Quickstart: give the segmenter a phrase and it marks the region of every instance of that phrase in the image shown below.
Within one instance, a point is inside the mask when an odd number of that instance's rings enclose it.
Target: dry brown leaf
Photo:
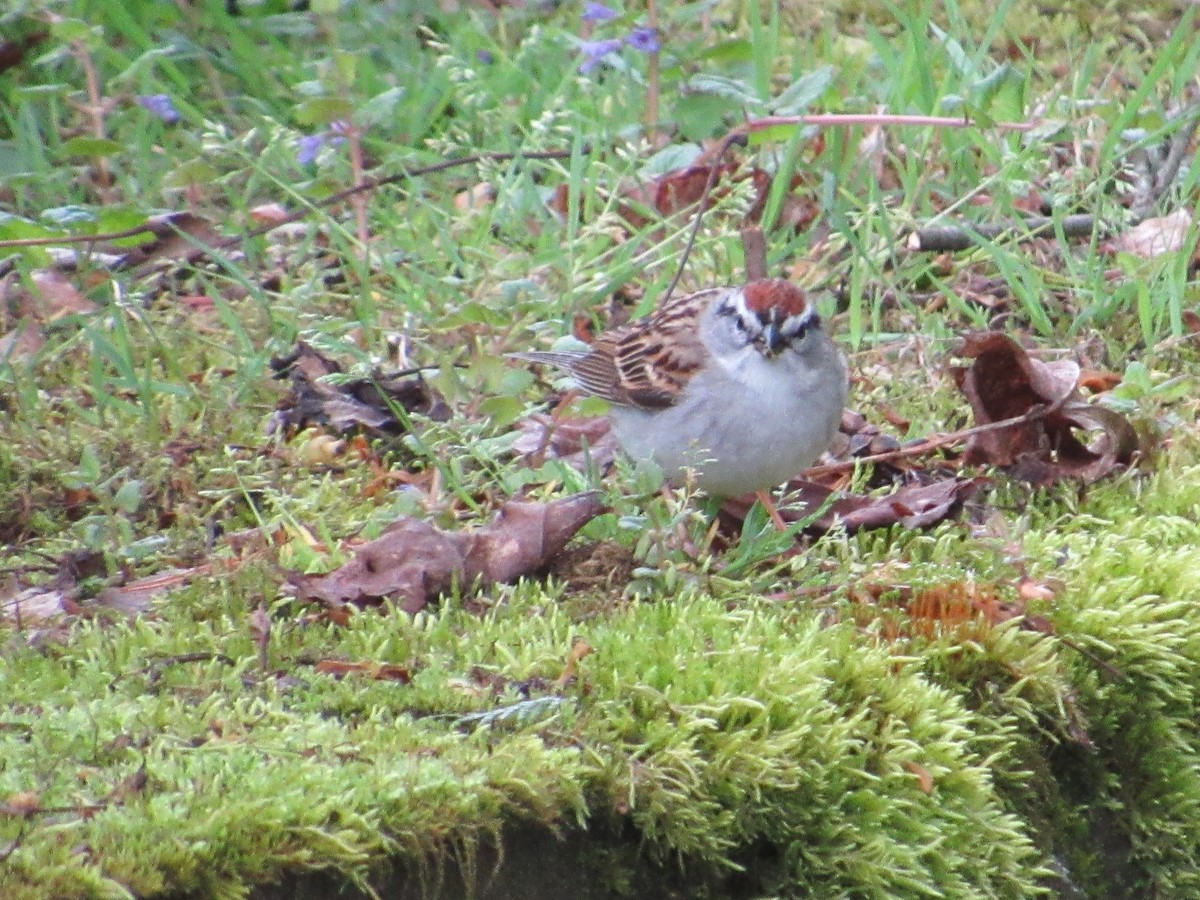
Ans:
[[[580,471],[584,470],[589,461],[603,472],[616,458],[617,444],[607,417],[591,417],[557,418],[543,414],[535,414],[517,423],[517,427],[522,433],[512,444],[513,452],[524,458],[529,465],[536,466],[548,459],[561,459]]]
[[[1178,251],[1184,247],[1193,218],[1187,210],[1179,210],[1165,216],[1147,219],[1133,228],[1100,243],[1098,249],[1107,252],[1127,252],[1143,258],[1151,258],[1167,253]]]
[[[927,769],[915,762],[910,760],[906,760],[901,763],[905,769],[916,777],[920,790],[924,793],[928,795],[932,794],[934,789],[934,782],[933,777]]]
[[[576,532],[602,510],[599,494],[590,492],[545,503],[510,501],[487,526],[468,532],[446,532],[422,520],[403,516],[386,529],[379,538],[359,547],[353,560],[327,575],[289,574],[288,579],[299,598],[319,601],[336,609],[344,604],[373,605],[391,598],[406,612],[415,612],[456,583],[466,586],[511,581],[540,569],[561,550]]]
[[[957,512],[965,501],[983,484],[983,479],[950,477],[923,484],[907,484],[884,496],[837,493],[831,488],[813,481],[797,479],[789,483],[785,498],[787,505],[778,509],[785,522],[795,522],[811,515],[834,496],[827,509],[808,526],[806,531],[811,534],[823,534],[839,523],[849,532],[899,525],[911,529],[928,527],[946,519]],[[727,523],[741,523],[754,501],[748,497],[728,501],[720,512]]]
[[[148,232],[154,236],[152,240],[137,247],[126,254],[115,268],[124,269],[135,268],[139,274],[146,274],[162,263],[185,260],[203,246],[215,246],[224,239],[209,220],[196,214],[185,211],[150,217],[145,224]]]
[[[1024,415],[1041,406],[1054,407],[1046,416],[970,436],[963,457],[968,465],[994,465],[1006,468],[1017,478],[1044,485],[1069,477],[1089,483],[1110,473],[1116,465],[1128,463],[1137,447],[1137,435],[1129,422],[1117,412],[1086,402],[1076,390],[1081,370],[1072,360],[1045,363],[1033,358],[1013,340],[997,331],[972,333],[965,338],[959,354],[974,359],[969,367],[953,367],[952,374],[972,407],[976,425],[985,425]],[[1079,431],[1091,436],[1086,444],[1076,435]]]
[[[145,612],[153,599],[176,587],[187,584],[190,580],[209,571],[207,564],[197,567],[186,569],[173,569],[131,581],[123,585],[117,585],[106,588],[99,592],[91,605],[99,606],[129,615],[135,615]]]
[[[593,648],[583,638],[574,638],[567,661],[562,672],[555,683],[559,691],[575,678],[579,661],[594,652]]]
[[[280,226],[289,220],[288,210],[281,204],[273,202],[259,205],[252,208],[248,211],[251,220],[258,226]]]
[[[32,310],[42,323],[51,323],[66,316],[91,313],[98,308],[97,304],[87,299],[73,282],[61,271],[50,269],[39,269],[30,273],[30,281],[34,290],[32,298]]]
[[[354,662],[325,659],[315,663],[315,671],[337,677],[342,677],[352,674],[358,674],[376,680],[394,681],[404,684],[411,683],[412,672],[409,667],[397,664],[370,662]]]
[[[291,393],[279,406],[272,428],[286,432],[299,431],[310,425],[328,426],[340,433],[360,428],[391,434],[401,433],[406,428],[393,411],[393,407],[422,414],[438,421],[449,418],[449,411],[441,397],[421,377],[396,377],[380,372],[369,378],[360,378],[334,385],[327,382],[325,376],[344,371],[339,364],[301,340],[286,356],[273,358],[270,363],[277,379],[288,379],[291,384]]]

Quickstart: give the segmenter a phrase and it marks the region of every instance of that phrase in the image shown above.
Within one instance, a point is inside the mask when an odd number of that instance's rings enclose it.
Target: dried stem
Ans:
[[[919,228],[908,236],[907,248],[911,251],[934,252],[964,250],[978,245],[983,240],[990,240],[1003,236],[1010,236],[1017,240],[1028,240],[1054,231],[1055,220],[1047,217],[1031,217],[1013,222],[983,223],[966,228],[952,225],[936,225]],[[1060,224],[1065,237],[1090,238],[1098,225],[1095,217],[1087,214],[1076,214],[1063,217]]]
[[[72,53],[79,62],[84,71],[88,101],[84,109],[91,122],[92,136],[100,140],[106,140],[105,119],[105,108],[101,94],[98,74],[92,57],[85,43],[81,40],[77,40],[72,43]],[[114,182],[105,156],[96,156],[95,161],[97,183],[104,194],[111,188]]]
[[[653,146],[658,147],[660,136],[658,132],[661,82],[660,61],[660,50],[656,48],[648,54],[646,105],[646,132]],[[648,26],[652,31],[657,42],[660,24],[657,0],[646,0]]]
[[[923,455],[935,450],[958,444],[975,435],[995,431],[1038,420],[1058,410],[1067,399],[1068,395],[1050,404],[1036,406],[1021,415],[960,430],[952,433],[929,436],[909,446],[890,451],[831,464],[811,467],[803,474],[808,478],[847,473],[860,465],[891,461],[904,458]]]

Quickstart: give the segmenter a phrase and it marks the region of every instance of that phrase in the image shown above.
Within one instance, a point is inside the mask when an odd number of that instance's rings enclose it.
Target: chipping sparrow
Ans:
[[[669,477],[678,477],[686,468],[695,470],[698,486],[711,495],[731,497],[776,486],[812,463],[829,444],[838,427],[847,393],[847,372],[845,359],[822,328],[817,311],[800,289],[784,279],[765,279],[734,287],[708,289],[670,301],[647,318],[599,335],[589,351],[549,351],[512,354],[518,358],[555,365],[569,372],[584,392],[610,401],[612,428],[624,451],[635,460],[654,459]]]

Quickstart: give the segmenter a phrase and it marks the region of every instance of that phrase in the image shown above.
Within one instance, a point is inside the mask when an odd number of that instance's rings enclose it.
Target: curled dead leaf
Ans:
[[[272,424],[273,430],[298,431],[310,425],[325,425],[339,432],[363,428],[369,431],[396,434],[405,431],[405,425],[395,413],[394,408],[422,414],[441,422],[448,418],[449,411],[441,397],[420,376],[400,377],[379,372],[367,378],[358,378],[336,384],[329,383],[325,376],[343,373],[343,367],[305,342],[299,341],[288,354],[270,360],[277,379],[288,379],[291,384],[291,394],[280,403]]]
[[[967,443],[963,460],[969,465],[999,465],[1021,479],[1043,486],[1068,477],[1090,483],[1110,473],[1116,465],[1129,462],[1138,445],[1135,429],[1120,413],[1086,402],[1077,390],[1080,374],[1079,365],[1066,359],[1049,364],[1033,358],[1012,339],[998,332],[978,332],[965,337],[959,354],[974,359],[970,367],[955,367],[950,371],[970,403],[977,427],[1035,413],[1038,407],[1046,407],[1047,413],[1004,427],[972,434]]]
[[[1152,258],[1166,253],[1175,252],[1183,248],[1192,224],[1192,216],[1188,211],[1180,209],[1165,216],[1146,219],[1133,228],[1100,243],[1098,249],[1104,252],[1126,252],[1144,258]]]
[[[404,516],[389,526],[379,538],[360,547],[351,561],[324,576],[289,572],[288,581],[299,598],[321,602],[334,609],[346,604],[373,605],[391,599],[407,612],[415,612],[456,583],[466,586],[511,581],[538,570],[557,554],[581,527],[602,511],[598,493],[588,492],[545,503],[510,501],[487,526],[468,532],[446,532],[422,520]]]
[[[537,466],[547,459],[560,459],[582,472],[590,462],[603,472],[614,461],[617,451],[617,444],[607,416],[555,418],[544,414],[535,414],[516,423],[521,434],[512,444],[512,451],[523,458],[532,466]]]

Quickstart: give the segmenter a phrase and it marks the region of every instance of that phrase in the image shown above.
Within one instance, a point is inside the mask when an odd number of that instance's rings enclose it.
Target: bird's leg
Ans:
[[[785,521],[782,517],[768,491],[761,489],[755,492],[756,498],[766,511],[773,524],[778,531],[785,531],[788,527]]]

